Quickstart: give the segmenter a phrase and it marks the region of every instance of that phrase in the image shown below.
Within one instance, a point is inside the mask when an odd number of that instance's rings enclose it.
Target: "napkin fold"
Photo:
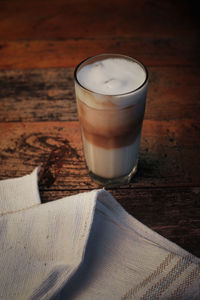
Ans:
[[[0,181],[0,215],[13,212],[16,211],[30,207],[41,203],[40,198],[38,186],[38,174],[40,169],[39,167],[34,169],[32,173],[25,176],[12,179],[9,179]]]
[[[37,178],[38,168],[29,175],[19,178],[0,181],[0,299],[15,299],[19,300],[28,299],[79,299],[83,300],[104,299],[108,300],[121,299],[200,299],[200,259],[196,257],[164,238],[147,227],[126,212],[116,200],[106,191],[102,189],[67,197],[41,205],[39,194]]]

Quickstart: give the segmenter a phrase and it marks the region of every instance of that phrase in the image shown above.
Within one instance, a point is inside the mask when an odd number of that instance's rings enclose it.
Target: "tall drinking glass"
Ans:
[[[138,61],[132,58],[123,55],[115,54],[103,54],[88,58],[80,63],[76,68],[74,74],[76,100],[81,130],[83,147],[86,163],[89,173],[93,180],[105,186],[120,185],[129,183],[133,175],[137,169],[142,126],[144,115],[148,81],[148,73],[146,67]]]

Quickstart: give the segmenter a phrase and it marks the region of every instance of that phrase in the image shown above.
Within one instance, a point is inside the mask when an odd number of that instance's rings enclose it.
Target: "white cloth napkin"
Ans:
[[[132,299],[200,299],[200,259],[190,254],[175,244],[160,236],[128,214],[110,194],[104,190],[97,190],[68,197],[44,204],[40,203],[37,181],[37,168],[32,174],[19,178],[0,181],[0,299],[10,300],[37,299],[92,299],[111,300],[119,299],[123,300]]]

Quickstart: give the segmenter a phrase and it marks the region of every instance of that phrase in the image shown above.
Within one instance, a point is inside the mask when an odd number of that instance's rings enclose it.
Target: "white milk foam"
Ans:
[[[77,78],[80,84],[84,87],[91,91],[101,94],[106,95],[118,95],[130,92],[136,89],[142,85],[146,79],[146,75],[144,69],[137,63],[133,61],[123,58],[107,58],[84,66],[79,70],[77,74]]]

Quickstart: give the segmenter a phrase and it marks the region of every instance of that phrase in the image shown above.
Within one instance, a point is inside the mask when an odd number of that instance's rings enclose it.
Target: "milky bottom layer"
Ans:
[[[82,134],[83,144],[85,157],[88,169],[93,173],[101,177],[109,179],[124,176],[129,174],[137,163],[138,155],[139,151],[140,139],[141,134],[139,134],[132,144],[119,148],[107,149],[100,147],[94,145],[85,139],[83,132]]]

